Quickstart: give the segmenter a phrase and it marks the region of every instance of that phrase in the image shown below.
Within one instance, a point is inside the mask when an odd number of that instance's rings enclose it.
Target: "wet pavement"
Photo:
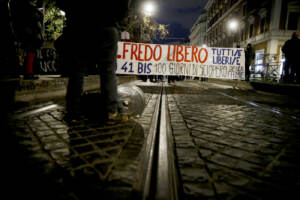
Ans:
[[[298,153],[300,149],[300,107],[297,100],[286,96],[278,95],[250,90],[236,90],[231,87],[196,81],[184,81],[168,85],[167,93],[177,170],[179,175],[180,199],[238,199],[242,200],[251,199],[294,199],[292,195],[300,196],[300,185],[299,158]],[[83,116],[79,123],[68,124],[64,117],[66,112],[63,99],[21,107],[15,111],[10,120],[8,132],[4,132],[3,148],[6,183],[4,189],[11,199],[15,198],[30,199],[70,199],[74,200],[89,199],[133,199],[137,197],[141,160],[144,156],[144,150],[158,93],[157,83],[144,83],[136,81],[145,94],[146,106],[142,115],[133,118],[127,122],[111,126],[105,125],[94,119]]]
[[[6,160],[8,173],[7,182],[7,189],[15,188],[16,193],[8,193],[11,197],[31,199],[96,199],[103,197],[113,199],[130,199],[134,198],[135,190],[135,184],[138,178],[137,173],[141,156],[143,156],[143,144],[148,132],[154,107],[155,100],[157,97],[156,88],[152,88],[150,93],[145,93],[145,99],[147,104],[142,115],[133,118],[127,122],[109,126],[97,119],[97,114],[92,119],[90,115],[85,115],[76,123],[69,123],[65,118],[66,114],[64,99],[38,104],[29,105],[15,111],[11,118],[9,126],[9,134],[6,140],[6,148],[9,149]]]
[[[178,169],[181,185],[181,199],[268,199],[297,199],[300,194],[300,174],[299,170],[300,130],[300,107],[297,100],[284,96],[248,90],[234,90],[230,87],[209,85],[204,83],[196,87],[194,82],[178,83],[176,87],[169,89],[168,97],[172,129],[174,138]]]

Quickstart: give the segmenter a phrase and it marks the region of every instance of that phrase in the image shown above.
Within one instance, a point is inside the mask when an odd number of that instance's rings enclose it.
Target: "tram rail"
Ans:
[[[142,163],[140,170],[142,172],[140,182],[139,180],[136,188],[141,194],[138,199],[146,200],[150,199],[161,200],[175,200],[179,199],[178,188],[178,176],[176,172],[175,159],[174,155],[172,133],[170,123],[169,112],[168,108],[166,91],[163,83],[158,87],[160,87],[158,95],[156,100],[155,109],[152,118],[148,136],[146,140],[145,151]]]

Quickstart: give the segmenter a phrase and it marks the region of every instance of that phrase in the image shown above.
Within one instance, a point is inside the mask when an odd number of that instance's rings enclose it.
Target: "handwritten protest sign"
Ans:
[[[37,50],[35,62],[35,68],[34,72],[37,74],[59,74],[59,70],[57,66],[56,60],[57,56],[56,54],[56,50],[52,48],[43,48]]]
[[[123,42],[119,42],[118,45],[117,64],[116,73],[119,74],[152,75],[178,75],[199,77],[235,79],[245,80],[245,59],[244,50],[240,48],[225,48],[203,47],[179,45],[170,45],[150,44]]]

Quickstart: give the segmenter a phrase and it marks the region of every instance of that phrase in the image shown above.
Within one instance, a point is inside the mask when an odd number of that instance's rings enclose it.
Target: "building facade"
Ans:
[[[256,71],[264,71],[268,70],[273,73],[277,73],[279,77],[281,72],[280,66],[283,57],[281,52],[281,48],[286,40],[290,39],[293,32],[300,31],[300,0],[262,0],[258,1],[250,0],[209,0],[206,5],[206,9],[208,14],[207,19],[207,26],[206,37],[208,46],[221,47],[246,47],[247,43],[251,43],[255,50],[256,55],[255,60]],[[236,26],[232,26],[233,22],[234,22]]]
[[[190,30],[190,34],[189,37],[190,41],[190,45],[195,46],[201,46],[206,45],[206,40],[205,42],[207,20],[207,12],[200,14],[196,21]]]

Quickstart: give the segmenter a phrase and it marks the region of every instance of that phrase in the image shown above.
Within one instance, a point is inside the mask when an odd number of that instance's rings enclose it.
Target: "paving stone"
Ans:
[[[189,135],[189,131],[187,129],[177,130],[179,129],[174,129],[173,131],[172,129],[172,134],[176,136],[180,136],[185,135],[183,136],[188,135]]]
[[[238,159],[223,155],[219,154],[217,154],[213,156],[210,160],[215,163],[229,168],[234,168],[236,164],[238,161]]]
[[[48,129],[49,130],[40,130],[35,132],[39,137],[50,136],[48,135],[53,135],[56,133],[52,130]]]
[[[185,168],[180,171],[181,175],[181,179],[185,182],[190,182],[205,183],[209,183],[209,178],[207,174],[206,175],[206,170],[202,168],[187,168],[189,167]]]
[[[225,146],[221,144],[217,144],[213,142],[201,139],[196,138],[195,140],[194,138],[195,142],[199,148],[203,148],[215,151],[215,152],[219,152],[221,150],[225,148]]]
[[[176,142],[176,145],[179,149],[180,147],[189,148],[195,148],[195,145],[191,137],[190,136],[186,136],[184,135],[182,136],[176,136],[174,137]]]
[[[31,155],[30,157],[32,160],[33,158],[35,162],[41,162],[50,161],[51,159],[48,154],[44,153],[46,152],[38,151],[40,152],[37,152]]]
[[[243,159],[249,162],[250,162],[261,165],[266,166],[274,159],[274,157],[270,155],[262,155],[254,153],[249,153],[244,157],[243,158]]]
[[[40,139],[42,143],[47,143],[51,142],[52,143],[56,142],[60,142],[60,139],[57,137],[59,136],[53,135],[48,136],[50,135],[42,137]]]
[[[234,168],[238,170],[243,171],[248,174],[254,175],[258,175],[263,169],[263,166],[261,166],[256,164],[241,160],[239,160],[234,167]]]
[[[244,158],[247,154],[248,156],[249,152],[241,150],[230,148],[228,148],[223,151],[221,152],[224,154],[237,158]]]
[[[214,192],[211,184],[209,183],[201,183],[203,184],[195,183],[184,183],[183,186],[184,198],[187,199],[193,198],[204,199],[211,199],[209,200],[217,199]]]
[[[219,136],[213,135],[208,133],[200,132],[197,133],[197,132],[192,131],[192,135],[196,136],[194,135],[196,135],[197,138],[203,139],[209,141],[215,141],[219,139]]]
[[[209,157],[213,155],[215,153],[212,151],[207,149],[203,149],[199,148],[199,152],[200,152],[202,158],[206,158],[206,160],[208,156]]]
[[[188,148],[177,148],[176,151],[177,159],[179,164],[183,166],[191,166],[195,165],[199,166],[203,166],[204,163],[202,159],[199,158],[198,153],[195,149],[191,148],[187,149]]]
[[[60,148],[62,149],[57,149],[50,151],[50,154],[54,160],[65,160],[69,161],[69,157],[71,154],[71,152],[69,148]]]
[[[253,152],[257,152],[260,147],[259,147],[256,145],[251,144],[243,142],[237,141],[239,142],[236,142],[232,144],[231,145],[231,146],[242,149],[246,151]]]
[[[18,142],[20,143],[18,144],[23,145],[27,147],[32,147],[40,145],[39,144],[38,140],[30,138],[26,138],[26,140],[22,140]]]
[[[56,142],[54,143],[48,143],[44,145],[44,148],[47,150],[51,150],[63,148],[66,148],[67,146],[65,143],[61,142]]]
[[[228,184],[223,182],[214,182],[214,186],[215,186],[218,199],[231,199],[235,197],[236,195],[236,194],[240,193],[240,191]]]
[[[228,173],[224,175],[224,180],[223,178],[224,182],[225,182],[231,185],[240,187],[244,187],[252,181],[251,178],[248,177],[242,174],[238,174],[237,172],[232,172]]]
[[[207,92],[181,95],[181,94],[168,95],[168,100],[171,100],[172,106],[169,106],[171,116],[176,114],[176,118],[186,122],[186,127],[185,134],[191,137],[196,145],[199,158],[204,159],[205,173],[210,175],[213,181],[212,183],[215,187],[218,199],[263,199],[275,189],[271,177],[279,177],[273,180],[280,186],[279,178],[283,174],[288,174],[288,168],[292,167],[283,163],[281,168],[280,162],[276,162],[276,158],[285,155],[288,138],[294,137],[290,134],[297,132],[292,127],[296,127],[294,121],[285,119],[281,116],[273,113],[243,104],[232,99],[219,96],[208,90]],[[186,137],[174,128],[173,135],[179,139],[181,137],[184,142]],[[197,189],[189,189],[195,193],[184,190],[186,193],[190,192],[187,198],[196,199],[196,193]],[[190,143],[179,142],[179,147],[184,149],[184,146],[191,148]],[[295,163],[297,159],[286,156],[286,160],[290,163]],[[179,165],[179,171],[183,171],[190,165]],[[295,149],[289,151],[290,155],[294,155],[293,152],[300,151]],[[275,175],[277,170],[283,173]],[[204,197],[201,199],[209,199],[209,197]],[[241,98],[249,98],[246,95]],[[175,139],[175,143],[181,140]],[[250,189],[246,193],[244,189]],[[183,119],[178,115],[182,114]],[[197,180],[192,183],[196,184]],[[242,94],[236,93],[238,96]],[[194,157],[193,153],[190,157]]]
[[[42,126],[34,126],[32,129],[36,131],[44,131],[49,130],[51,129],[47,126],[46,125]]]
[[[68,128],[66,125],[62,124],[49,124],[49,126],[53,129],[59,129]]]

